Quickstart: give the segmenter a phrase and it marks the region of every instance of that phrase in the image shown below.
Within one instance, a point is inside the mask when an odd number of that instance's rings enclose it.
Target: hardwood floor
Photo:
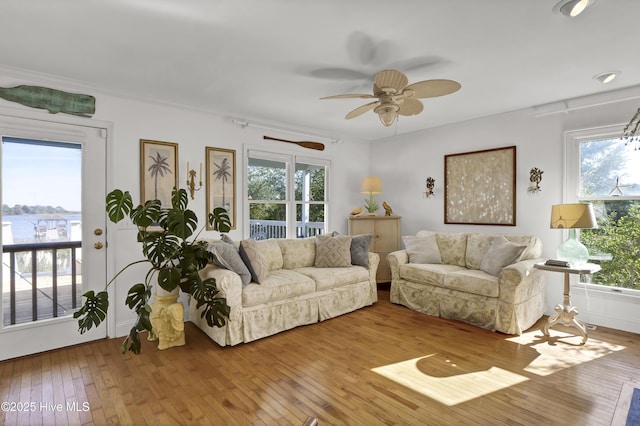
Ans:
[[[302,327],[247,344],[221,348],[188,322],[186,347],[157,351],[155,343],[145,343],[141,356],[119,354],[120,339],[104,340],[0,363],[0,400],[21,411],[1,411],[0,422],[9,425],[42,424],[130,424],[301,425],[309,415],[317,417],[320,425],[467,425],[610,425],[623,383],[640,380],[640,338],[635,334],[600,328],[591,332],[585,347],[570,329],[552,328],[552,339],[543,338],[540,328],[543,320],[522,336],[509,336],[456,322],[427,316],[390,303],[388,291],[380,290],[380,301],[370,307],[314,325]]]

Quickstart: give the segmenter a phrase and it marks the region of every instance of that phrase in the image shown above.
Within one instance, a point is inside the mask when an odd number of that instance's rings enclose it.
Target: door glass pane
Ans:
[[[81,265],[82,261],[81,244],[81,185],[82,145],[74,143],[56,142],[7,137],[2,137],[2,183],[3,267],[2,284],[3,324],[8,325],[24,323],[72,314],[73,309],[80,306],[82,291]]]

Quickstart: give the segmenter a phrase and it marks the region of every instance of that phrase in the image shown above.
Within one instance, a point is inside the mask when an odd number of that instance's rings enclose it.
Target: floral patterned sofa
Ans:
[[[532,266],[541,261],[542,243],[537,237],[525,235],[508,235],[485,233],[456,233],[420,231],[413,237],[404,237],[405,249],[388,254],[388,260],[392,275],[390,301],[426,314],[466,322],[486,329],[499,331],[508,334],[520,334],[531,326],[544,314],[546,306],[544,275]]]
[[[203,277],[213,277],[231,309],[227,324],[221,328],[211,327],[202,319],[194,301],[190,301],[190,320],[221,346],[250,342],[295,327],[314,323],[347,313],[372,304],[377,301],[376,273],[380,256],[368,251],[371,235],[348,236],[322,235],[317,237],[293,239],[244,240],[235,245],[223,242],[209,243],[209,249],[214,255],[214,260],[201,273]]]

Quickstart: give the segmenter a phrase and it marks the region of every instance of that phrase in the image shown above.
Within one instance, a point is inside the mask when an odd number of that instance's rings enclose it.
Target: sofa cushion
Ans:
[[[316,254],[314,266],[319,268],[330,267],[351,267],[351,257],[350,250],[352,238],[351,236],[342,236],[318,235],[315,240],[316,246]]]
[[[452,265],[457,265],[462,267],[466,267],[465,257],[467,241],[467,233],[437,233],[436,236],[441,255],[442,263]]]
[[[290,239],[278,239],[283,259],[283,269],[287,269],[292,270],[297,268],[313,266],[315,261],[316,253],[315,237],[308,237],[310,238]]]
[[[437,243],[435,234],[418,237],[419,236],[404,236],[402,239],[408,254],[410,263],[427,264],[441,264],[442,262],[439,248]]]
[[[445,287],[445,276],[450,273],[465,269],[457,265],[437,264],[414,264],[408,263],[400,266],[400,278],[412,282],[427,285],[425,286],[431,285],[439,287]]]
[[[262,283],[266,278],[269,272],[269,267],[263,250],[258,245],[256,241],[252,239],[241,240],[239,250],[239,254],[249,270],[253,281],[257,283]]]
[[[471,269],[463,269],[447,274],[443,282],[446,288],[472,294],[489,297],[497,297],[499,293],[498,278],[479,270]]]
[[[242,259],[235,245],[222,242],[208,244],[208,250],[212,255],[212,259],[213,263],[220,267],[237,273],[240,277],[243,287],[249,284],[252,278],[251,273]]]
[[[527,247],[524,245],[520,245],[510,242],[503,236],[498,236],[493,239],[487,252],[480,266],[481,270],[489,274],[496,276],[501,272],[504,267],[520,260],[521,257]]]
[[[270,271],[281,269],[283,268],[283,258],[278,239],[268,239],[264,240],[260,240],[256,241],[257,245],[262,252],[267,262],[269,272]]]
[[[295,269],[298,272],[313,279],[316,285],[316,291],[320,291],[334,288],[357,283],[369,280],[369,274],[368,270],[360,266],[353,266],[346,268],[342,267],[336,268],[315,268],[311,267]]]
[[[352,236],[351,247],[350,245],[351,264],[353,265],[362,266],[368,269],[369,265],[369,246],[371,245],[372,235],[370,234],[361,234]]]
[[[271,271],[265,279],[259,284],[252,283],[243,289],[242,294],[242,302],[243,308],[265,304],[293,298],[314,293],[315,291],[315,284],[312,279],[295,271],[280,269],[279,270]]]
[[[467,268],[479,270],[482,262],[491,244],[491,241],[499,235],[495,233],[469,233],[467,237],[467,242],[465,259]]]

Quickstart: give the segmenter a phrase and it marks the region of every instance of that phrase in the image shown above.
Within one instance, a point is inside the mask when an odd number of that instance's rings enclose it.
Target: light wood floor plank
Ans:
[[[0,424],[66,424],[99,425],[107,424],[300,425],[309,415],[319,418],[319,425],[467,425],[610,425],[622,385],[640,377],[640,336],[602,327],[590,332],[589,342],[581,347],[570,329],[555,326],[549,340],[540,331],[545,318],[522,336],[510,336],[483,330],[469,325],[427,316],[389,302],[389,292],[380,290],[376,305],[320,323],[298,328],[247,344],[221,348],[191,324],[186,324],[187,346],[158,351],[155,342],[144,342],[142,355],[119,354],[120,339],[103,340],[0,363],[0,395],[1,401],[64,404],[63,412],[40,410],[28,413],[0,412]],[[66,403],[75,403],[80,409],[85,401],[91,410],[67,412]]]

